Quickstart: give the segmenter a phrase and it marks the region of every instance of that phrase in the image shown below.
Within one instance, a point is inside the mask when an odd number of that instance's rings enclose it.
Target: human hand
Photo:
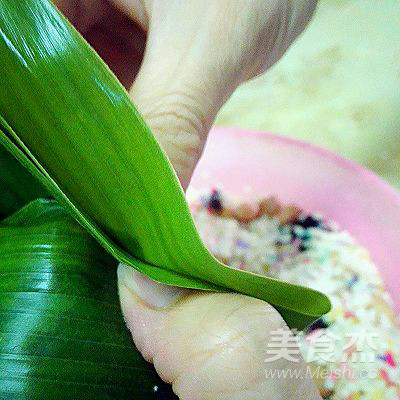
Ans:
[[[200,155],[210,127],[218,111],[231,94],[241,83],[262,73],[279,59],[308,22],[315,7],[316,0],[221,0],[215,1],[193,0],[53,0],[100,54],[128,90],[135,103],[171,160],[184,187],[188,184],[195,164]]]
[[[241,0],[220,0],[211,2],[196,0],[112,0],[59,0],[55,2],[106,61],[129,91],[130,95],[171,160],[184,188],[188,185],[194,167],[201,153],[209,129],[218,111],[237,86],[263,72],[278,60],[307,23],[317,1]],[[240,294],[205,293],[169,287],[155,283],[128,267],[120,266],[118,271],[120,296],[123,313],[136,345],[146,359],[154,364],[157,371],[164,380],[173,384],[174,390],[182,400],[227,399],[321,399],[311,379],[305,379],[305,365],[300,356],[297,363],[280,360],[265,364],[266,347],[274,331],[288,328],[278,313],[267,303]],[[303,374],[303,379],[266,379],[265,369],[296,370]]]

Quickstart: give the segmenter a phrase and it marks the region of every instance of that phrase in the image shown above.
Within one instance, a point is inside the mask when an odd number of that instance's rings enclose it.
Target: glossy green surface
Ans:
[[[53,200],[39,200],[32,202],[0,224],[0,400],[27,399],[31,400],[110,399],[177,399],[170,387],[160,380],[151,365],[144,361],[140,354],[133,346],[131,337],[124,324],[119,305],[116,281],[116,260],[103,250],[94,239]]]
[[[34,179],[32,175],[16,160],[14,156],[10,153],[2,146],[0,146],[0,220],[17,210],[30,201],[37,198],[48,196],[48,192],[41,186],[38,180]]]
[[[276,307],[291,327],[301,329],[329,310],[330,304],[326,296],[316,291],[268,278],[229,268],[218,262],[203,245],[195,228],[179,182],[168,160],[121,86],[96,54],[86,45],[81,37],[47,0],[0,0],[0,45],[2,80],[0,87],[0,141],[46,188],[104,247],[119,260],[145,273],[154,279],[168,284],[201,289],[232,290],[268,301]]]

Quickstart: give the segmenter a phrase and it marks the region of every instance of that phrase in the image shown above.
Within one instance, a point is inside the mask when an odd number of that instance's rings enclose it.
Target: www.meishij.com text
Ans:
[[[326,379],[330,377],[334,376],[335,379],[339,379],[343,377],[346,377],[351,380],[356,379],[372,379],[376,378],[378,374],[378,370],[368,370],[368,369],[357,371],[351,370],[347,368],[328,370],[320,366],[314,367],[306,366],[306,369],[265,369],[265,375],[266,379],[319,379]]]

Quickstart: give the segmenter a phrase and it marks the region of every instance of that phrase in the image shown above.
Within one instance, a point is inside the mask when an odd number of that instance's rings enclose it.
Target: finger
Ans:
[[[55,4],[96,51],[114,73],[125,88],[129,88],[132,84],[138,72],[143,56],[146,38],[145,32],[132,16],[126,14],[125,10],[119,8],[115,5],[105,0],[55,0]],[[138,5],[141,1],[131,2],[131,6],[132,12],[136,11],[140,12]]]
[[[234,46],[227,38],[229,34],[219,25],[224,10],[218,6],[210,7],[202,2],[198,2],[198,6],[194,6],[192,2],[173,2],[159,2],[149,12],[150,16],[149,29],[144,59],[138,75],[130,91],[131,96],[172,162],[184,187],[188,183],[195,164],[200,156],[208,131],[219,109],[239,83],[238,72],[240,68],[236,64]]]
[[[278,329],[288,329],[280,316],[271,306],[259,300],[237,294],[208,293],[172,288],[152,282],[129,267],[120,266],[118,270],[120,299],[127,326],[131,331],[136,345],[147,361],[152,362],[161,378],[172,385],[175,392],[181,400],[254,400],[299,398],[312,400],[320,399],[315,386],[310,378],[296,381],[289,379],[272,379],[266,377],[265,369],[288,369],[305,374],[305,364],[299,355],[297,363],[288,363],[284,359],[270,366],[265,363],[266,347],[271,338],[271,334]]]
[[[110,13],[102,21],[94,25],[84,33],[86,39],[93,47],[114,73],[125,88],[129,88],[132,84],[137,74],[141,64],[145,47],[146,35],[139,25],[135,23],[129,18],[120,12],[116,11]]]
[[[295,2],[248,0],[241,1],[225,0],[211,3],[197,0],[187,2],[154,0],[145,2],[147,15],[148,35],[144,59],[137,77],[130,91],[132,97],[172,162],[184,187],[188,184],[193,169],[201,153],[208,132],[220,108],[240,83],[261,73],[280,58],[289,45],[305,26],[315,6],[315,1],[304,0]]]
[[[57,7],[81,33],[85,33],[87,31],[109,13],[111,6],[107,0],[52,0]]]

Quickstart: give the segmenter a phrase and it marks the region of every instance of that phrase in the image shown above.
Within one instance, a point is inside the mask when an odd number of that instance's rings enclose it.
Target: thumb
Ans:
[[[283,330],[291,334],[281,317],[270,305],[259,300],[238,294],[205,292],[175,288],[155,283],[128,266],[119,265],[118,271],[120,300],[126,323],[132,334],[136,346],[146,360],[154,364],[155,369],[163,380],[172,384],[174,391],[181,400],[263,400],[267,398],[278,400],[293,398],[314,400],[321,399],[301,357],[299,352],[294,363],[283,358],[266,364],[266,347],[276,333]],[[287,370],[302,378],[275,379],[266,375],[266,371]]]
[[[161,2],[149,12],[150,16],[149,28],[145,53],[140,70],[130,91],[130,95],[161,145],[169,157],[181,181],[183,187],[186,188],[196,163],[200,156],[209,130],[217,113],[227,98],[239,83],[225,70],[219,50],[209,51],[213,44],[213,36],[209,26],[215,26],[205,12],[204,17],[198,18],[197,9],[184,2]]]

